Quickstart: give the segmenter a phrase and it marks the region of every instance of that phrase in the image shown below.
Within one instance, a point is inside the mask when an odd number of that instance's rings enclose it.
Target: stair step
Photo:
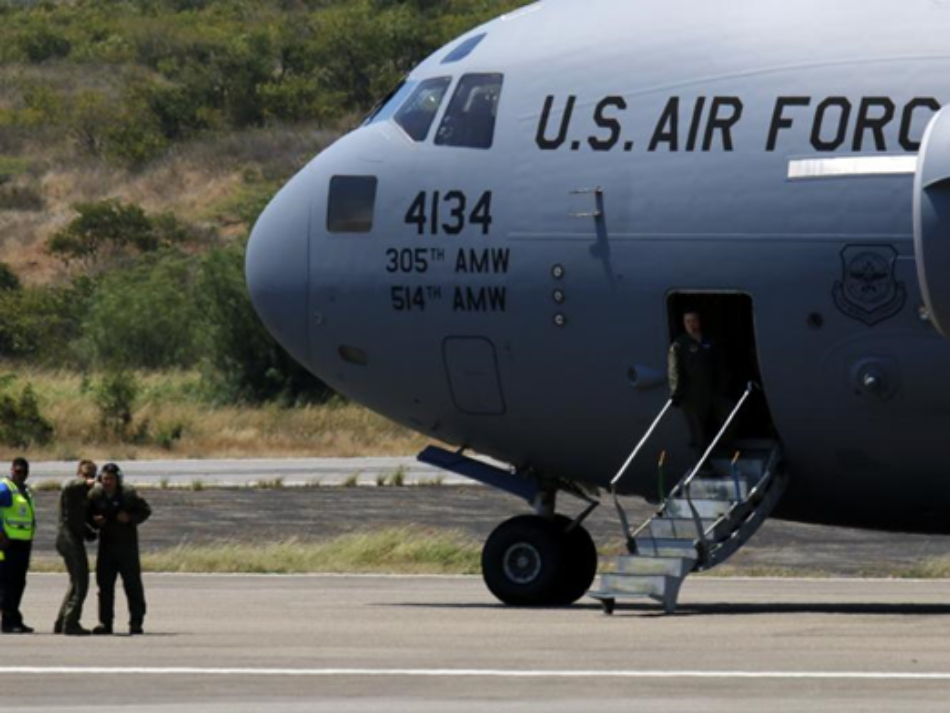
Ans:
[[[693,497],[692,504],[700,518],[716,520],[725,515],[730,511],[733,505],[733,501],[711,500]],[[665,517],[689,519],[693,518],[693,510],[686,498],[670,498],[664,505],[663,513]]]
[[[685,577],[693,570],[696,560],[690,557],[664,557],[632,555],[618,557],[614,561],[614,574],[622,576],[639,575],[658,575],[680,577]]]
[[[684,557],[696,559],[697,554],[695,544],[692,539],[655,538],[642,536],[636,538],[637,554],[646,556],[679,558]]]
[[[763,459],[757,458],[741,458],[736,464],[737,475],[741,478],[746,478],[753,482],[757,482],[764,475],[766,463]],[[732,478],[733,472],[732,460],[725,458],[714,458],[709,460],[709,465],[718,476],[723,477]]]
[[[731,476],[718,478],[702,477],[695,478],[690,487],[690,493],[694,499],[721,500],[734,502],[743,500],[747,497],[750,490],[748,478],[743,477],[739,478],[739,489],[736,491],[736,484]]]
[[[679,518],[655,517],[650,524],[650,532],[653,537],[679,539],[698,539],[699,535],[695,521],[691,518]],[[709,531],[718,520],[712,519],[700,519],[700,525],[704,533]]]
[[[621,575],[603,574],[600,579],[600,586],[597,592],[601,594],[608,594],[612,596],[623,595],[635,595],[655,597],[662,597],[672,587],[679,587],[683,578],[660,575]]]

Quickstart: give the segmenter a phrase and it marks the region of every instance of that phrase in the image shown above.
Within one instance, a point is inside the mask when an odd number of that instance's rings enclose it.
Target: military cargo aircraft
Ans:
[[[247,281],[255,307],[270,332],[298,361],[342,394],[458,450],[428,448],[419,458],[521,496],[533,510],[500,525],[485,544],[484,579],[498,599],[516,605],[564,604],[583,597],[596,577],[597,553],[582,523],[605,490],[615,496],[630,551],[603,574],[595,595],[610,612],[618,599],[648,595],[672,611],[684,576],[722,563],[768,518],[864,528],[948,534],[950,391],[950,118],[940,107],[950,96],[950,3],[946,0],[802,0],[792,3],[775,0],[542,0],[466,34],[422,63],[363,124],[318,156],[275,197],[253,230],[247,253]],[[698,460],[668,398],[666,357],[687,309],[699,311],[730,365],[729,416],[714,443]],[[658,511],[638,529],[629,526],[619,497],[630,495],[657,500]],[[576,518],[556,512],[559,492],[589,503]]]

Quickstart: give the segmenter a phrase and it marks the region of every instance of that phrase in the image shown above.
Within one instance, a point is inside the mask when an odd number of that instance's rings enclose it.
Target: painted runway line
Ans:
[[[879,672],[765,671],[667,671],[527,670],[456,669],[381,669],[359,668],[226,668],[204,667],[86,667],[64,666],[59,667],[9,666],[0,668],[0,676],[20,676],[24,675],[47,676],[119,675],[181,677],[353,677],[460,678],[539,679],[743,679],[848,681],[852,680],[888,682],[893,681],[950,682],[950,673]]]

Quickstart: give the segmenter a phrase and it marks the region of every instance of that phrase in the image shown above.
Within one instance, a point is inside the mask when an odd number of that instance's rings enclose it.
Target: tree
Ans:
[[[0,292],[19,291],[22,287],[21,280],[8,264],[0,262]]]
[[[203,320],[202,332],[205,342],[204,349],[210,369],[209,379],[219,397],[226,401],[261,401],[279,399],[289,402],[320,402],[334,394],[325,384],[308,372],[289,356],[264,329],[256,315],[247,292],[244,276],[244,250],[242,245],[212,250],[203,259],[198,279],[198,301]]]
[[[152,252],[181,244],[190,238],[188,230],[171,215],[164,214],[151,219],[140,206],[108,200],[102,202],[78,204],[74,207],[78,215],[65,229],[58,232],[47,242],[46,249],[47,253],[61,259],[67,266],[73,262],[78,262],[88,269],[93,268],[105,255],[116,256],[130,251],[140,253]]]
[[[170,251],[143,257],[127,268],[112,271],[102,278],[95,289],[82,325],[81,354],[84,360],[94,366],[112,369],[157,369],[193,366],[199,359],[197,336],[199,317],[193,294],[194,270],[189,257]]]

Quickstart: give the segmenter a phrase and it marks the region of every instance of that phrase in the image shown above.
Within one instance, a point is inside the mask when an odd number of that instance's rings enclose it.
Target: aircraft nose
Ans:
[[[309,344],[307,311],[309,287],[309,249],[310,215],[312,197],[306,168],[287,184],[275,197],[260,216],[252,231],[246,254],[246,281],[254,308],[268,330],[287,351],[298,361],[305,364],[308,360]]]

